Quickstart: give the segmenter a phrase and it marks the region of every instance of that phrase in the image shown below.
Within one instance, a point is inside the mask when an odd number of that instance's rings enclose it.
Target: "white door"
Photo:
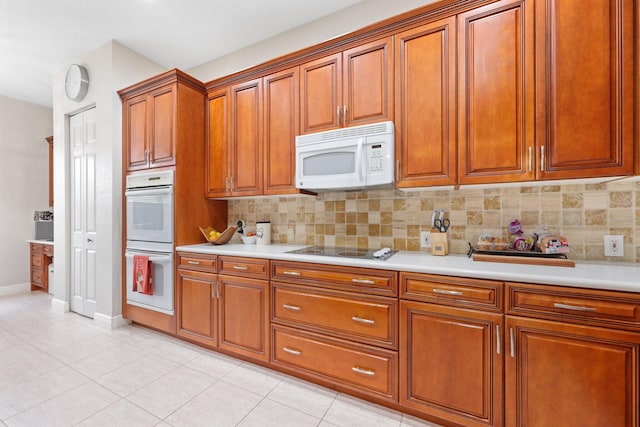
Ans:
[[[71,161],[70,192],[72,196],[71,205],[71,231],[72,235],[71,262],[71,289],[70,310],[89,317],[94,317],[96,306],[96,185],[96,110],[93,108],[70,117],[70,145]]]

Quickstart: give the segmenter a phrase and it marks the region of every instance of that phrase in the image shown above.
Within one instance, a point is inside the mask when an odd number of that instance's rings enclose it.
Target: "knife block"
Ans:
[[[431,231],[431,246],[433,255],[439,255],[443,256],[448,254],[448,236],[446,232],[435,232]]]

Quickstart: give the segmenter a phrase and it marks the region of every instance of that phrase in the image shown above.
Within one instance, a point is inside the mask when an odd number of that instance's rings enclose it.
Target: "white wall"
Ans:
[[[121,282],[122,236],[121,215],[122,180],[121,153],[122,149],[121,104],[117,91],[127,86],[163,72],[165,68],[143,57],[114,41],[111,41],[75,61],[87,68],[90,80],[89,91],[82,102],[74,102],[67,99],[64,94],[65,67],[54,74],[53,110],[55,175],[54,180],[54,215],[58,220],[54,231],[55,251],[54,261],[56,269],[53,307],[58,311],[68,311],[70,298],[70,243],[69,148],[68,117],[95,105],[97,118],[96,197],[97,226],[96,247],[97,252],[96,319],[113,319],[121,315]]]
[[[437,0],[365,0],[335,13],[230,54],[203,64],[185,71],[203,82],[207,82],[259,64],[275,58],[337,37],[410,10],[432,3]]]
[[[52,119],[52,109],[6,97],[0,96],[0,294],[7,291],[11,285],[24,285],[30,281],[29,248],[27,240],[34,238],[33,211],[38,210],[48,210],[48,144],[44,139],[53,134]]]

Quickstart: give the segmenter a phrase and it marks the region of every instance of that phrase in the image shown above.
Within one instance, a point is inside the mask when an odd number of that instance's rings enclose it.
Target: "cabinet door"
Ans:
[[[263,81],[264,93],[264,195],[293,193],[297,192],[295,185],[295,138],[299,133],[299,89],[298,66],[291,69],[264,77]]]
[[[507,426],[539,426],[624,427],[638,426],[640,406],[639,369],[640,333],[628,332],[548,321],[506,316],[507,337],[513,336],[510,351],[505,357],[506,381],[506,397],[505,406]]]
[[[149,128],[148,124],[149,108],[149,97],[145,94],[126,100],[123,106],[123,118],[125,153],[126,158],[125,163],[127,171],[133,171],[148,168]]]
[[[211,346],[216,346],[217,337],[215,325],[216,313],[216,301],[215,297],[216,285],[216,275],[208,273],[177,269],[177,334],[192,340]]]
[[[400,405],[464,426],[501,426],[503,422],[503,353],[501,345],[503,318],[501,314],[489,313],[407,301],[401,301],[400,344]]]
[[[155,91],[150,94],[150,99],[152,107],[151,124],[151,134],[149,150],[149,167],[158,167],[175,165],[175,131],[174,126],[176,114],[176,103],[175,101],[177,88],[174,84]]]
[[[207,112],[208,116],[207,126],[206,165],[206,189],[207,197],[225,197],[229,195],[229,189],[228,185],[230,176],[228,164],[231,151],[230,142],[230,93],[228,88],[222,90],[208,94]]]
[[[459,184],[523,181],[534,179],[533,151],[534,137],[534,79],[533,1],[504,0],[458,15],[459,134]]]
[[[339,53],[304,64],[300,66],[301,133],[309,133],[339,128],[342,121],[342,55]]]
[[[344,92],[342,102],[343,111],[342,120],[342,126],[353,126],[393,119],[393,41],[392,36],[384,39],[350,49],[343,52],[343,78]]]
[[[449,18],[406,31],[395,36],[396,92],[395,113],[396,119],[396,158],[398,165],[396,184],[398,188],[419,187],[433,185],[453,185],[456,181],[456,81],[456,46],[455,17]]]
[[[578,2],[554,0],[536,0],[536,75],[537,141],[541,156],[539,176],[545,179],[604,176],[631,174],[633,170],[634,116],[634,4],[634,0],[589,0]]]
[[[230,188],[233,196],[239,196],[262,195],[262,107],[261,80],[257,79],[231,87],[232,107],[232,143]]]
[[[251,357],[255,359],[265,361],[269,361],[269,281],[263,280],[249,279],[238,277],[219,275],[219,282],[220,287],[219,316],[220,332],[219,345],[221,349]]]

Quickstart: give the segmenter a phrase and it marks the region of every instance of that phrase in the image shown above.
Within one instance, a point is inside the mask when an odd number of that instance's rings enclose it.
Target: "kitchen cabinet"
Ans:
[[[261,195],[263,190],[262,163],[263,154],[262,133],[262,79],[255,79],[208,93],[208,133],[206,155],[208,160],[207,173],[207,197],[213,198],[220,197],[250,196]]]
[[[397,402],[397,371],[398,363],[397,340],[397,273],[391,271],[279,261],[272,261],[271,292],[272,355],[271,363],[281,369],[326,384],[335,385],[355,393],[388,402]]]
[[[181,336],[208,346],[215,347],[217,343],[217,313],[218,309],[217,300],[218,285],[217,280],[217,256],[210,255],[178,253],[178,261],[176,293],[177,314],[176,318],[177,326],[177,335]]]
[[[309,133],[388,120],[393,120],[393,42],[391,36],[358,46],[318,59],[300,65],[300,99],[301,133]]]
[[[159,167],[175,165],[175,149],[176,103],[176,92],[178,88],[178,84],[169,84],[134,97],[123,99],[123,123],[124,141],[126,145],[125,156],[125,165],[128,172]]]
[[[505,408],[507,426],[525,425],[636,426],[640,423],[640,367],[638,363],[640,347],[640,296],[623,292],[601,291],[514,283],[507,284],[506,331],[509,348],[505,355],[506,391]]]
[[[299,133],[299,77],[298,66],[263,77],[264,97],[264,119],[263,123],[264,151],[264,195],[299,193],[295,185],[295,138]]]
[[[635,105],[634,100],[634,65],[637,61],[637,42],[634,38],[634,20],[638,19],[636,11],[638,3],[631,0],[568,2],[541,0],[535,2],[536,98],[536,142],[539,157],[538,176],[543,179],[574,178],[633,174],[634,126]]]
[[[405,31],[395,35],[396,98],[395,103],[396,147],[396,160],[398,164],[396,176],[396,187],[401,188],[456,184],[456,143],[456,20],[454,16]]]
[[[435,276],[402,272],[400,276],[401,287],[400,318],[400,404],[429,416],[452,423],[467,426],[503,426],[503,355],[502,336],[504,325],[501,301],[502,283],[490,281]]]
[[[54,159],[54,155],[53,136],[50,136],[45,139],[48,144],[48,160],[49,164],[48,173],[48,189],[49,207],[53,207],[54,196],[53,175]]]
[[[268,302],[269,282],[263,278],[268,272],[268,260],[194,254],[178,252],[179,261],[177,291],[178,310],[177,321],[177,335],[210,347],[241,355],[258,360],[267,361],[269,357],[269,306]]]
[[[30,291],[41,290],[48,293],[48,268],[52,261],[53,253],[53,244],[30,243]]]
[[[534,1],[502,0],[488,5],[472,9],[458,15],[458,146],[459,184],[467,184],[524,181],[535,179],[533,151],[534,139]]]

